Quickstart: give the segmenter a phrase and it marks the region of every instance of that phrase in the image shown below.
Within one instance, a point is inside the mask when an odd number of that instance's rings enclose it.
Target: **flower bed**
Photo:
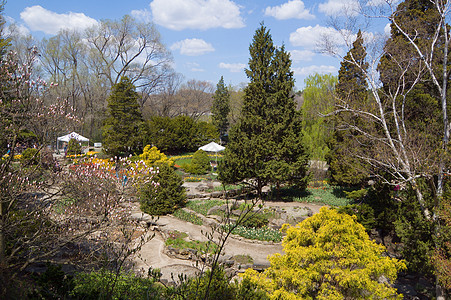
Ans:
[[[255,240],[265,241],[280,242],[283,236],[281,232],[277,230],[272,229],[268,227],[256,228],[250,228],[243,226],[237,226],[232,232],[232,233],[243,237],[248,239]],[[231,225],[225,225],[224,228],[225,230],[229,230]]]

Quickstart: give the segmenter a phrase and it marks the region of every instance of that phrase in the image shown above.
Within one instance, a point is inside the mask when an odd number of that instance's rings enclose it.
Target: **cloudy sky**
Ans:
[[[186,79],[206,80],[216,84],[223,75],[226,83],[236,85],[247,81],[244,71],[249,59],[249,47],[256,29],[262,21],[269,30],[276,45],[285,44],[286,49],[291,52],[297,89],[303,89],[305,77],[316,72],[337,74],[340,60],[317,52],[319,40],[324,32],[333,35],[337,33],[329,26],[329,19],[340,14],[344,6],[349,8],[354,6],[356,0],[272,0],[152,0],[88,0],[69,1],[65,0],[7,0],[4,13],[9,22],[15,22],[23,31],[39,38],[52,36],[63,28],[84,29],[106,19],[119,20],[127,13],[137,18],[155,23],[167,48],[171,50],[174,60],[174,69],[184,75]],[[380,23],[377,30],[383,31],[385,24]],[[336,43],[342,43],[338,37]]]

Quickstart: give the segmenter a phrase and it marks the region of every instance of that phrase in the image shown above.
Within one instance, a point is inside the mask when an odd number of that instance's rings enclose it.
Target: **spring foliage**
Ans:
[[[156,147],[155,146],[151,147],[150,145],[146,145],[144,149],[142,154],[139,156],[146,164],[147,165],[151,165],[164,163],[170,165],[168,166],[173,166],[174,164],[174,160],[169,158]]]
[[[283,226],[287,234],[282,243],[286,254],[282,255],[277,253],[269,258],[271,266],[262,273],[247,269],[243,276],[266,290],[270,295],[270,299],[370,299],[403,298],[396,294],[396,290],[381,280],[385,277],[389,281],[395,280],[398,271],[405,268],[404,262],[384,256],[383,257],[384,247],[370,240],[363,226],[357,223],[354,217],[341,214],[334,210],[322,208],[319,213],[293,227]]]

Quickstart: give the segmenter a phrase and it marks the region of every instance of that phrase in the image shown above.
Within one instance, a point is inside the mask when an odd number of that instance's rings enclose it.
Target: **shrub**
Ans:
[[[182,186],[183,182],[180,176],[176,173],[174,169],[166,164],[158,164],[159,171],[153,178],[153,182],[145,183],[140,186],[139,190],[141,209],[144,212],[153,215],[160,215],[171,214],[179,208],[184,206],[186,201],[186,195],[184,187]],[[155,183],[157,186],[155,189]]]
[[[262,273],[258,273],[254,270],[247,269],[243,276],[267,291],[272,297],[280,299],[293,299],[297,298],[322,299],[402,299],[402,296],[397,294],[397,290],[387,283],[396,280],[397,272],[406,268],[404,262],[389,257],[384,254],[385,248],[370,239],[363,226],[355,222],[354,218],[323,207],[320,212],[305,220],[294,227],[283,227],[287,234],[283,242],[284,254],[277,253],[269,257],[271,266]],[[378,279],[384,275],[388,282],[379,282]]]
[[[39,154],[37,149],[31,148],[27,148],[27,149],[23,151],[21,158],[21,162],[25,164],[35,165],[39,163]]]
[[[203,174],[207,173],[210,169],[211,168],[210,163],[210,159],[205,151],[201,150],[199,150],[194,153],[193,158],[190,164],[185,166],[185,171],[189,173],[196,174]]]
[[[172,159],[168,159],[166,155],[158,150],[156,146],[151,147],[150,145],[146,145],[144,149],[142,154],[139,157],[148,165],[152,165],[156,164],[165,163],[169,165],[169,166],[173,166],[174,164],[174,160]]]
[[[269,221],[267,216],[264,214],[251,212],[251,213],[241,219],[240,224],[245,227],[252,228],[259,228],[263,227],[267,225]]]
[[[354,201],[355,202],[363,200],[364,198],[367,194],[368,190],[366,189],[359,189],[361,190],[345,191],[343,192],[346,194],[346,198]]]
[[[120,272],[119,274],[104,270],[88,273],[79,273],[74,279],[75,286],[70,295],[76,299],[150,299],[159,299],[159,287],[150,279],[138,277],[131,273]]]
[[[75,155],[80,154],[82,153],[80,143],[75,139],[70,139],[68,145],[67,151],[67,155]]]
[[[211,271],[207,270],[200,278],[194,278],[188,281],[188,283],[186,287],[186,291],[183,291],[184,299],[209,299],[213,300],[228,299],[234,299],[236,294],[235,287],[229,283],[230,280],[227,276],[222,268],[218,268],[214,270],[214,271],[210,285],[209,283],[211,275]]]
[[[365,227],[366,231],[369,232],[375,227],[376,223],[375,215],[374,214],[374,210],[370,205],[366,204],[354,204],[352,205],[347,205],[339,208],[338,211],[340,213],[345,213],[349,215],[356,215],[357,217],[357,222],[361,224]]]

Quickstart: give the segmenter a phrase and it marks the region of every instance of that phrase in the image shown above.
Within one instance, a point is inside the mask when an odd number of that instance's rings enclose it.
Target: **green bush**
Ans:
[[[208,172],[211,168],[210,163],[210,159],[205,151],[201,150],[199,150],[194,153],[193,158],[191,162],[191,164],[185,165],[185,171],[192,174],[204,174]]]
[[[269,221],[267,216],[265,214],[259,213],[250,212],[247,216],[243,217],[240,223],[242,226],[250,228],[261,228],[267,225]]]
[[[37,149],[32,148],[28,148],[22,152],[21,161],[22,163],[27,164],[35,165],[39,163],[39,154]]]
[[[185,292],[183,290],[184,299],[192,300],[203,299],[219,300],[222,299],[235,299],[236,292],[235,290],[235,286],[229,283],[230,279],[226,275],[222,268],[219,268],[214,271],[210,284],[208,284],[210,280],[211,275],[211,271],[207,270],[200,278],[194,278],[188,281]],[[208,285],[209,287],[207,291]]]
[[[162,215],[174,213],[179,208],[184,206],[186,201],[186,195],[184,187],[182,186],[183,182],[180,176],[176,173],[174,169],[166,164],[156,164],[160,171],[153,178],[152,182],[145,183],[139,187],[140,202],[142,211],[151,215]]]
[[[76,299],[150,299],[159,299],[159,287],[150,279],[138,277],[131,273],[126,273],[122,272],[118,274],[108,271],[102,270],[97,272],[85,273],[79,273],[74,279],[75,286],[70,295]]]
[[[67,155],[75,155],[80,154],[82,153],[80,143],[75,139],[70,139],[68,145],[67,151]]]
[[[356,221],[364,226],[367,232],[371,231],[371,229],[375,228],[376,222],[374,211],[374,210],[370,205],[366,204],[355,204],[351,205],[347,205],[339,208],[338,211],[340,213],[345,213],[349,215],[354,215],[358,216]]]
[[[368,190],[366,189],[359,189],[361,190],[345,191],[343,192],[346,194],[346,198],[354,201],[355,202],[363,200],[364,198],[367,194]]]

